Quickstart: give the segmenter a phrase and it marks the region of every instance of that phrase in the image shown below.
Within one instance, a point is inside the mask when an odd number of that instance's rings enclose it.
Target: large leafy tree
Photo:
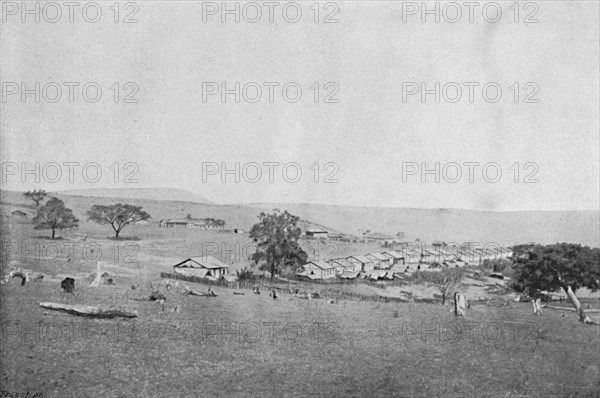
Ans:
[[[575,292],[582,287],[586,287],[593,291],[597,291],[600,287],[600,249],[576,244],[559,243],[550,245],[530,245],[526,248],[519,248],[514,267],[516,274],[516,279],[513,285],[516,291],[525,293],[534,298],[538,297],[542,291],[554,292],[563,289],[579,315],[579,320],[586,323],[591,323],[590,319],[582,308]]]
[[[297,242],[301,235],[301,230],[297,225],[299,217],[292,215],[285,210],[282,214],[278,209],[272,214],[267,214],[263,212],[258,216],[259,222],[253,225],[249,233],[250,238],[258,245],[252,256],[252,260],[257,264],[262,263],[260,269],[270,271],[271,277],[272,281],[275,274],[280,273],[286,267],[294,270],[306,263],[308,256]]]
[[[114,205],[93,205],[91,209],[87,213],[88,219],[100,224],[110,224],[115,233],[115,237],[118,238],[121,231],[124,227],[132,223],[144,220],[148,220],[151,216],[147,212],[143,211],[141,206],[135,206],[131,205],[118,203]]]
[[[39,203],[48,196],[47,192],[44,190],[32,190],[34,191],[29,191],[24,193],[23,195],[28,199],[34,201],[36,205],[36,207],[39,207]]]
[[[63,201],[57,198],[53,197],[41,207],[38,210],[36,216],[32,219],[35,225],[34,229],[38,230],[43,229],[51,229],[52,231],[51,239],[54,239],[56,230],[60,230],[78,227],[78,219],[73,214],[72,210],[66,207]]]

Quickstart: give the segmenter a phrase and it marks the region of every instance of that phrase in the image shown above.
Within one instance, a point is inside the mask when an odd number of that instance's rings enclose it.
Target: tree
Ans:
[[[44,190],[32,190],[34,191],[29,191],[23,194],[26,198],[35,202],[37,208],[38,206],[39,208],[39,203],[48,196],[47,192]]]
[[[442,298],[442,305],[446,305],[446,300],[452,295],[462,282],[463,278],[463,272],[458,269],[449,269],[431,273],[432,281],[437,286],[440,291]]]
[[[254,274],[250,268],[245,267],[241,270],[237,270],[236,272],[237,280],[240,281],[253,281],[254,279]]]
[[[91,209],[87,213],[89,221],[90,220],[100,224],[110,224],[115,233],[115,237],[118,238],[120,233],[123,228],[131,223],[149,219],[151,216],[143,210],[141,206],[133,206],[133,205],[117,203],[117,204],[108,206],[102,205],[93,205]]]
[[[292,215],[285,210],[282,214],[278,209],[272,214],[266,214],[262,211],[258,217],[260,221],[253,225],[249,233],[250,238],[257,244],[256,250],[252,255],[252,260],[257,264],[261,261],[265,261],[260,269],[270,271],[272,281],[276,273],[280,273],[286,266],[295,269],[306,263],[308,256],[297,242],[301,234],[301,230],[297,225],[299,217]]]
[[[576,244],[558,243],[551,245],[530,245],[526,252],[520,248],[514,251],[520,253],[516,257],[516,261],[514,266],[516,277],[513,287],[517,292],[523,292],[534,298],[539,298],[543,291],[552,292],[564,290],[579,316],[580,321],[586,323],[592,322],[581,306],[575,292],[582,287],[586,287],[593,291],[597,291],[600,287],[600,249]]]
[[[39,208],[36,215],[32,220],[35,225],[34,229],[38,230],[43,229],[51,229],[52,231],[51,239],[55,239],[55,230],[62,230],[69,228],[78,227],[78,221],[73,214],[72,209],[66,208],[63,201],[57,198],[53,197],[49,201]]]

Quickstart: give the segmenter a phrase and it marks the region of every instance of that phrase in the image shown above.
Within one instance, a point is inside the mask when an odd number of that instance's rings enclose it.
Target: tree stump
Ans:
[[[542,315],[541,307],[542,308],[540,297],[532,300],[533,306],[533,314],[536,315]]]
[[[73,278],[67,277],[61,281],[61,288],[67,293],[74,294],[75,285],[75,281]]]
[[[454,297],[455,311],[455,315],[458,316],[464,316],[466,311],[466,300],[465,296],[461,293],[457,292],[455,292]]]

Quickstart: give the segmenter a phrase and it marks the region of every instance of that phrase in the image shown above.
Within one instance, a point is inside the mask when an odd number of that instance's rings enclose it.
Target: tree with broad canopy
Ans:
[[[150,219],[151,217],[147,212],[143,211],[141,206],[133,206],[133,205],[117,203],[113,205],[93,205],[91,209],[86,214],[88,215],[88,219],[99,224],[110,224],[115,233],[115,237],[118,238],[120,233],[123,228],[131,223]]]
[[[270,271],[272,281],[276,273],[281,273],[282,269],[289,268],[295,270],[307,262],[308,256],[297,242],[301,234],[301,230],[297,225],[299,217],[292,215],[286,211],[282,213],[276,209],[273,214],[267,214],[263,212],[258,216],[259,222],[253,225],[249,233],[250,238],[257,244],[257,248],[251,258],[257,264],[261,261],[265,261],[259,269]]]
[[[43,200],[48,196],[48,193],[44,190],[35,190],[31,191],[28,191],[23,194],[26,198],[31,200],[35,202],[37,208],[38,206],[39,208],[39,203]]]
[[[51,229],[52,231],[51,239],[55,239],[55,231],[78,227],[78,219],[73,214],[72,210],[66,207],[63,201],[57,198],[53,197],[41,207],[38,210],[36,216],[32,219],[35,225],[34,229],[38,230],[45,229]]]
[[[575,293],[580,288],[584,287],[596,292],[600,287],[600,249],[577,244],[563,243],[557,243],[550,245],[527,245],[527,247],[515,247],[516,260],[513,266],[516,276],[513,287],[516,291],[525,293],[534,299],[539,297],[543,291],[554,292],[563,289],[577,312],[581,322],[591,323],[590,319],[583,309]]]

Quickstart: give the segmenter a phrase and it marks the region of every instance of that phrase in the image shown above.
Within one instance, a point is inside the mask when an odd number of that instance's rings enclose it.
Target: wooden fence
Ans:
[[[306,292],[314,298],[318,298],[330,300],[340,300],[379,302],[407,302],[408,300],[400,298],[382,296],[371,294],[363,294],[350,292],[334,291],[309,292],[318,287],[292,282],[275,281],[271,284],[270,280],[260,279],[256,282],[250,281],[240,281],[232,282],[221,279],[213,281],[205,278],[174,273],[161,272],[161,278],[171,279],[200,284],[236,289],[246,289],[250,290],[255,286],[260,286],[263,290],[276,289],[281,292],[287,293],[292,295],[298,292],[302,293]]]

